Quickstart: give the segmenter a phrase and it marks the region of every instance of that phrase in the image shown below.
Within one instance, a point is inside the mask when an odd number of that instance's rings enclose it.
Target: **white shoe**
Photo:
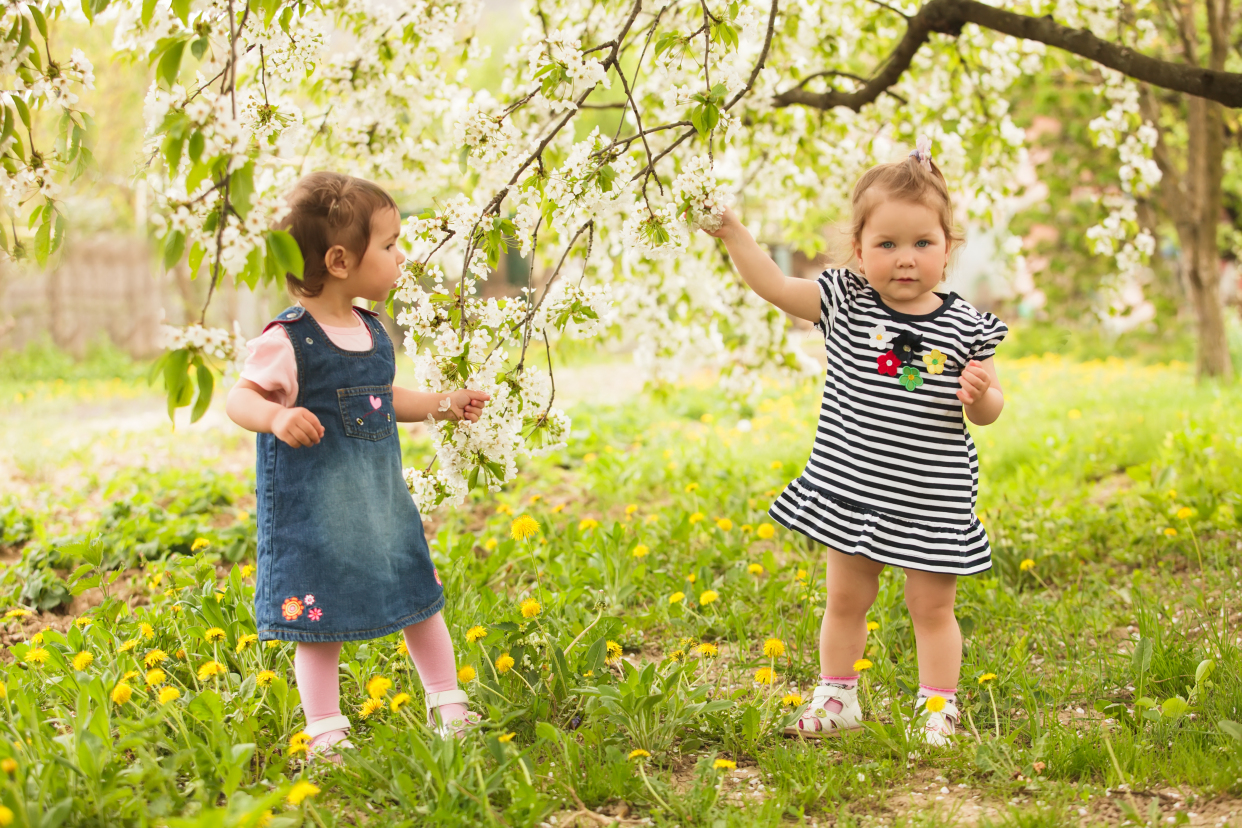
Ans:
[[[802,710],[799,720],[794,725],[784,729],[784,734],[807,738],[818,739],[837,736],[846,731],[853,731],[861,729],[861,709],[859,704],[857,688],[847,688],[837,685],[827,685],[821,684],[815,687],[811,703]],[[840,712],[833,712],[828,708],[829,701],[837,701],[841,706]]]
[[[450,736],[462,737],[466,731],[477,727],[482,719],[480,715],[472,711],[468,711],[461,717],[446,721],[437,722],[440,718],[438,714],[433,711],[446,704],[469,704],[468,694],[459,689],[427,694],[427,706],[428,726],[439,735],[446,738]]]
[[[956,729],[956,724],[960,719],[960,714],[954,703],[946,700],[943,710],[929,713],[923,728],[922,737],[925,743],[931,746],[940,747],[948,745]],[[928,698],[920,698],[918,707],[924,707]]]
[[[340,754],[336,752],[336,748],[350,749],[354,747],[347,737],[330,744],[321,744],[309,749],[307,756],[307,762],[324,761],[339,765],[344,761]],[[313,739],[335,730],[344,730],[347,734],[351,726],[349,719],[344,714],[322,719],[307,726],[304,732]]]

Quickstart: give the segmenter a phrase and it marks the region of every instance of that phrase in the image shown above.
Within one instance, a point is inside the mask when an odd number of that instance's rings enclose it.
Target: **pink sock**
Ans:
[[[821,674],[821,684],[830,684],[843,686],[849,689],[856,689],[860,677],[856,674],[852,676],[832,676]],[[832,713],[840,713],[843,708],[842,703],[835,699],[830,699],[826,706],[827,710]]]
[[[939,696],[945,699],[946,702],[955,703],[956,688],[948,689],[938,688],[923,684],[919,684],[918,698],[929,698],[933,696]]]
[[[427,619],[404,628],[403,635],[408,649],[426,693],[430,694],[456,689],[458,685],[453,645],[441,612]],[[447,704],[437,708],[439,720],[443,722],[462,717],[468,711],[464,704]]]
[[[294,664],[296,681],[308,726],[327,718],[341,715],[339,688],[339,658],[342,642],[297,642]],[[335,744],[346,738],[345,730],[334,730],[322,734],[311,740],[310,747]]]

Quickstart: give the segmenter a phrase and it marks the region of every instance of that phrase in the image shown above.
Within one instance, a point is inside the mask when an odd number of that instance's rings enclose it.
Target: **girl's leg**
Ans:
[[[319,721],[341,715],[339,687],[339,655],[342,646],[341,642],[319,642],[313,643],[297,642],[294,661],[295,677],[308,727]],[[346,739],[346,731],[342,729],[325,732],[311,740],[310,747],[329,746]]]
[[[822,677],[857,679],[854,663],[864,655],[867,637],[866,614],[878,596],[878,576],[885,566],[858,555],[847,555],[830,549],[828,553],[826,582],[827,602],[821,626],[820,645],[820,668]]]
[[[429,694],[457,689],[458,685],[454,649],[447,627],[441,613],[435,615],[423,621],[404,628],[403,636],[424,688],[425,693]],[[464,704],[445,704],[437,709],[439,720],[443,722],[463,717],[468,710]]]
[[[920,684],[950,701],[957,688],[962,658],[962,641],[954,610],[957,577],[955,575],[906,570],[905,600],[911,616],[916,638]]]

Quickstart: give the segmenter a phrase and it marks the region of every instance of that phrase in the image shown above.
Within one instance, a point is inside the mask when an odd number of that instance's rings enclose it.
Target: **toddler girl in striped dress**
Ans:
[[[931,159],[927,139],[920,139],[917,149],[901,162],[879,165],[866,172],[854,187],[852,234],[854,268],[828,269],[815,282],[785,276],[730,211],[712,235],[723,240],[740,275],[758,295],[790,314],[816,323],[824,331],[828,366],[815,444],[805,470],[774,501],[769,513],[778,522],[827,546],[827,602],[820,633],[820,683],[796,725],[786,732],[818,739],[861,727],[855,664],[865,653],[867,613],[878,593],[878,574],[887,565],[905,569],[905,599],[915,630],[920,678],[919,705],[934,697],[923,735],[930,744],[945,745],[958,723],[955,695],[961,664],[962,639],[954,613],[956,578],[991,567],[988,534],[974,513],[978,484],[977,454],[965,421],[984,426],[997,420],[1005,403],[992,357],[1008,328],[991,314],[981,313],[956,294],[939,292],[952,250],[960,243],[946,181]]]

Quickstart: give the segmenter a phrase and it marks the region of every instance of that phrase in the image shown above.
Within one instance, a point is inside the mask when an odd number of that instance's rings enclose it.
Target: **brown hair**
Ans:
[[[853,216],[850,229],[851,249],[860,244],[862,231],[870,214],[881,199],[885,198],[923,205],[937,212],[949,252],[953,251],[965,239],[954,221],[953,208],[946,181],[938,166],[929,159],[931,170],[926,169],[912,154],[903,161],[878,165],[865,172],[853,188],[852,199]]]
[[[334,246],[339,245],[360,258],[364,255],[370,242],[373,214],[386,208],[399,210],[394,200],[384,189],[369,181],[333,172],[315,172],[301,178],[287,199],[291,211],[275,228],[289,232],[298,244],[304,263],[303,275],[300,279],[290,273],[285,274],[287,288],[293,296],[315,297],[321,293],[328,276],[325,255]]]

